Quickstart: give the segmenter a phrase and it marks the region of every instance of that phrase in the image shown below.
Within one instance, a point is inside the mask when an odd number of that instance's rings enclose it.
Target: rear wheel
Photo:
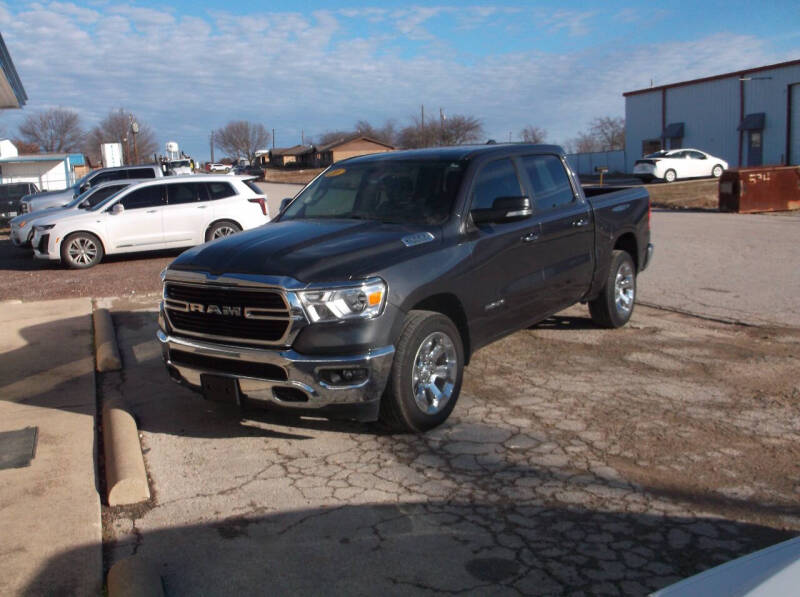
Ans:
[[[214,223],[206,233],[206,241],[210,241],[213,240],[234,234],[242,230],[240,226],[234,222],[225,220]]]
[[[720,177],[723,171],[723,167],[718,164],[713,167],[712,172],[712,176],[716,178]]]
[[[612,254],[611,266],[603,288],[597,298],[589,302],[589,309],[593,322],[601,327],[616,328],[623,326],[628,322],[633,312],[636,292],[636,275],[634,263],[629,253],[616,249]]]
[[[61,254],[62,262],[72,269],[84,269],[92,267],[101,261],[104,255],[104,251],[101,241],[94,235],[87,232],[80,232],[69,235],[65,238],[61,245]]]
[[[442,314],[428,311],[411,311],[407,317],[398,342],[388,386],[381,400],[380,419],[388,426],[400,431],[411,432],[422,432],[442,424],[449,416],[456,404],[462,384],[464,356],[460,334],[451,320]]]
[[[670,183],[674,182],[676,180],[677,176],[675,171],[671,169],[670,169],[665,172],[664,177],[665,182]]]

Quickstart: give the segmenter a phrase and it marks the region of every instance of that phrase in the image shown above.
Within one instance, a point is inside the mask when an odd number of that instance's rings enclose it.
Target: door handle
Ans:
[[[535,241],[539,238],[539,234],[536,232],[531,232],[527,234],[526,234],[521,237],[522,242],[527,243],[529,243]]]
[[[575,227],[583,227],[588,226],[589,222],[586,218],[582,218],[572,222],[572,226]]]
[[[205,209],[209,206],[205,205],[201,205],[203,206],[197,206],[197,209]]]
[[[157,210],[149,210],[145,213],[157,213]]]

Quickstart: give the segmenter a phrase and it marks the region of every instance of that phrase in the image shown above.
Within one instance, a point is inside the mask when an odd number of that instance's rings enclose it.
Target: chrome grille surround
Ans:
[[[218,276],[196,272],[167,271],[162,296],[168,326],[178,334],[239,345],[252,346],[289,346],[303,327],[308,323],[298,297],[279,282],[288,282],[288,279]],[[282,329],[266,328],[268,340],[237,335],[233,329],[230,333],[209,333],[197,331],[197,325],[192,329],[186,329],[185,322],[178,321],[187,314],[197,310],[198,303],[169,297],[168,288],[191,290],[195,293],[199,290],[201,299],[203,290],[208,290],[209,294],[219,292],[230,292],[232,297],[228,305],[212,305],[218,309],[213,320],[209,317],[209,323],[224,328],[227,320],[239,326],[246,320],[256,325],[283,324]],[[236,293],[246,294],[263,293],[264,298],[279,298],[279,305],[248,305],[235,298]],[[199,306],[206,306],[200,301]]]

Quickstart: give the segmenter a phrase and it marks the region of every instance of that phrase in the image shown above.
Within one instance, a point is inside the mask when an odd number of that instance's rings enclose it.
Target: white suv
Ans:
[[[264,224],[270,220],[265,195],[251,179],[221,175],[194,176],[194,175],[163,178],[132,185],[89,210],[59,212],[36,221],[32,242],[35,258],[59,261],[71,268],[88,268],[100,262],[105,254],[158,250],[191,246]]]

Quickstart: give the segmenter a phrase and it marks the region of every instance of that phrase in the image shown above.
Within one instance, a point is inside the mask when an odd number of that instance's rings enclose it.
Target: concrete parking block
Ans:
[[[103,405],[103,431],[108,505],[112,506],[129,505],[149,500],[150,495],[137,427],[134,418],[125,408],[121,401],[113,399]]]
[[[109,311],[103,307],[94,311],[93,315],[94,329],[94,337],[96,356],[96,367],[98,372],[116,371],[122,368],[113,322]]]

